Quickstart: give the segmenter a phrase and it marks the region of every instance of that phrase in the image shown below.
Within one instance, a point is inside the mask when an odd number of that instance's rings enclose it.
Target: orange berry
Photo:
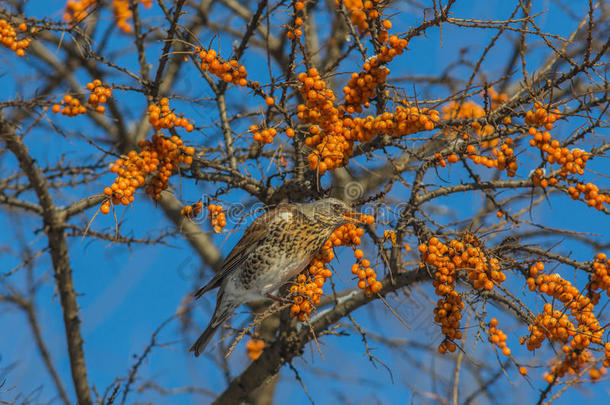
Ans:
[[[265,98],[265,103],[269,106],[270,106],[274,105],[275,101],[274,102],[274,98],[269,96]]]
[[[110,203],[107,201],[101,205],[100,210],[102,214],[108,214],[110,211]]]

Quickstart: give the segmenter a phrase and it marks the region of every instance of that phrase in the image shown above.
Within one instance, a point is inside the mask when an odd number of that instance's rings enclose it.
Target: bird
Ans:
[[[197,357],[201,354],[219,327],[230,318],[235,310],[244,304],[265,298],[277,298],[271,294],[300,273],[318,253],[334,231],[348,222],[360,222],[348,204],[336,198],[326,198],[310,203],[283,203],[256,218],[245,231],[242,237],[224,260],[220,269],[209,282],[193,294],[196,299],[215,288],[219,288],[217,295],[216,306],[209,324],[189,350]]]

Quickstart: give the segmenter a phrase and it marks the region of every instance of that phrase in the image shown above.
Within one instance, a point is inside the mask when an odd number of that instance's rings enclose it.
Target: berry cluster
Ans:
[[[115,19],[117,25],[124,33],[129,34],[133,29],[131,25],[128,21],[132,18],[132,13],[129,7],[129,0],[112,0],[112,9]]]
[[[352,23],[358,30],[361,34],[365,32],[369,29],[369,23],[366,19],[374,20],[379,18],[379,13],[375,8],[374,3],[378,3],[380,0],[335,0],[335,6],[340,7],[342,2],[349,12],[349,16]]]
[[[105,113],[105,107],[101,104],[105,104],[108,98],[111,97],[112,92],[110,88],[103,86],[101,81],[96,79],[92,82],[87,83],[86,87],[91,93],[89,97],[88,101],[91,107],[95,108],[98,113]]]
[[[379,292],[383,288],[381,282],[377,281],[375,271],[370,266],[370,261],[364,258],[364,254],[361,249],[356,249],[354,252],[357,262],[352,267],[351,271],[359,280],[357,284],[360,289],[364,290],[366,295]]]
[[[223,211],[223,207],[221,205],[209,204],[208,207],[209,217],[211,224],[213,228],[216,233],[221,233],[223,228],[226,226],[226,220],[225,215]]]
[[[568,192],[573,200],[579,200],[582,193],[584,199],[590,207],[594,207],[599,210],[601,210],[604,208],[604,204],[610,204],[610,195],[603,194],[599,192],[599,188],[595,184],[591,183],[581,184],[583,183],[577,183],[576,186],[572,186],[568,187]]]
[[[181,139],[176,136],[170,138],[155,134],[150,141],[144,139],[138,143],[142,150],[138,153],[133,151],[117,160],[110,168],[111,172],[116,173],[117,177],[111,186],[104,189],[104,194],[111,198],[102,204],[101,211],[104,215],[110,211],[110,202],[114,205],[120,204],[127,205],[134,201],[134,194],[136,189],[144,185],[148,174],[152,176],[145,192],[158,201],[161,197],[161,191],[168,188],[168,181],[174,169],[182,163],[191,165],[194,148],[184,146]]]
[[[87,110],[85,106],[81,105],[79,99],[70,95],[65,95],[62,99],[59,104],[55,104],[52,106],[52,110],[55,114],[61,112],[61,114],[72,117],[77,115],[84,114]]]
[[[595,258],[593,265],[593,273],[591,277],[590,290],[605,290],[607,295],[610,297],[610,261],[604,253],[599,253]],[[596,305],[599,301],[599,296],[595,297],[592,297],[592,300]]]
[[[496,318],[492,318],[489,324],[489,329],[488,334],[489,336],[488,341],[497,346],[502,351],[503,355],[508,356],[511,354],[511,350],[506,346],[507,335],[500,329],[498,327],[499,322]]]
[[[549,185],[554,186],[556,185],[558,181],[556,177],[552,177],[548,178],[545,177],[545,171],[540,168],[536,168],[531,175],[533,185],[545,188],[549,186]]]
[[[303,121],[312,124],[309,129],[310,135],[305,140],[306,145],[315,149],[308,157],[310,168],[316,169],[322,174],[329,170],[333,170],[346,164],[347,157],[351,156],[353,143],[350,139],[350,131],[339,114],[338,109],[334,106],[335,96],[333,91],[326,87],[326,83],[322,80],[317,69],[313,68],[306,73],[300,73],[297,80],[302,83],[299,90],[305,101],[305,104],[300,104],[297,108],[297,117]]]
[[[151,104],[148,109],[149,113],[149,121],[155,130],[166,129],[177,127],[181,127],[185,128],[187,132],[192,132],[195,126],[185,118],[177,115],[173,113],[169,106],[169,100],[166,98],[162,98],[159,103],[159,105]]]
[[[593,344],[601,346],[604,329],[599,323],[594,313],[594,305],[597,300],[584,295],[568,281],[557,274],[550,275],[542,273],[544,265],[541,261],[530,267],[530,277],[526,281],[531,292],[536,290],[551,297],[562,304],[558,309],[554,309],[552,304],[548,303],[544,305],[544,312],[536,317],[535,322],[529,327],[530,333],[529,338],[521,338],[521,344],[527,343],[528,350],[533,350],[539,347],[545,338],[558,341],[564,343],[563,349],[564,357],[551,368],[551,372],[546,374],[545,378],[551,381],[564,376],[566,372],[577,373],[584,367],[592,363],[593,359],[588,348]],[[593,290],[592,283],[589,287],[591,292]]]
[[[296,282],[290,289],[294,302],[290,310],[291,316],[298,316],[300,321],[304,322],[318,303],[323,292],[322,288],[328,278],[332,277],[332,271],[325,266],[334,258],[333,248],[339,246],[358,246],[365,231],[352,223],[348,223],[335,230],[320,252],[312,261],[305,271],[298,276]],[[358,286],[368,295],[381,290],[382,284],[376,280],[376,275],[368,260],[364,259],[364,253],[359,248],[353,251],[357,261],[352,268],[352,273],[359,277]],[[372,224],[375,219],[370,215],[361,215],[360,221],[367,224]],[[363,278],[360,278],[360,270],[363,274]],[[355,267],[359,273],[354,273]],[[361,270],[362,266],[367,268]]]
[[[17,56],[21,57],[25,55],[25,49],[29,47],[31,42],[30,38],[24,38],[20,40],[17,39],[17,32],[13,26],[9,24],[9,22],[4,19],[0,19],[0,44],[6,48],[10,49],[15,52]],[[17,28],[22,32],[27,31],[27,26],[25,22],[22,22]]]
[[[589,206],[594,207],[599,210],[603,210],[606,204],[610,203],[610,196],[600,193],[598,187],[591,183],[584,184],[567,177],[571,175],[583,175],[587,161],[591,158],[590,154],[578,148],[570,149],[561,146],[560,142],[552,137],[548,130],[553,129],[553,124],[559,116],[559,110],[549,112],[536,102],[535,109],[527,112],[525,120],[530,127],[528,131],[532,137],[529,142],[530,146],[538,148],[544,155],[544,160],[551,164],[560,165],[558,178],[574,185],[567,188],[572,199],[577,200],[582,196]],[[542,169],[537,169],[533,176],[534,185],[545,187],[558,184],[557,178],[542,179]],[[547,131],[537,131],[538,126],[543,126]]]
[[[551,383],[562,377],[568,373],[573,374],[578,374],[583,369],[591,365],[594,359],[590,351],[588,350],[572,350],[569,346],[565,345],[562,347],[563,357],[553,364],[550,369],[550,372],[546,372],[542,375],[546,382]],[[591,367],[589,370],[589,376],[593,381],[597,381],[607,372],[605,368],[601,367]]]
[[[431,237],[427,243],[420,244],[418,249],[422,257],[422,261],[421,266],[425,266],[425,263],[436,268],[434,275],[433,284],[435,288],[435,294],[440,297],[434,310],[434,320],[441,325],[441,331],[445,336],[445,340],[439,345],[438,349],[441,354],[456,351],[456,346],[451,340],[457,340],[462,338],[462,333],[459,329],[462,316],[461,312],[464,307],[461,296],[455,291],[456,271],[456,266],[452,261],[448,254],[450,248],[435,237]]]
[[[88,103],[97,113],[105,113],[105,108],[102,104],[106,103],[108,98],[110,97],[112,93],[110,88],[103,86],[101,81],[96,79],[93,82],[87,83],[86,87],[91,93],[88,99]],[[60,113],[67,116],[74,116],[83,114],[87,111],[86,107],[81,104],[79,99],[70,95],[65,95],[59,104],[54,104],[51,110],[55,113]]]
[[[489,168],[496,168],[500,170],[505,170],[509,177],[514,177],[518,168],[516,156],[512,147],[514,141],[510,138],[506,138],[500,148],[493,148],[491,152],[494,158],[489,157],[477,154],[477,150],[476,146],[472,144],[467,146],[466,150],[468,159],[469,159],[474,163],[478,165],[480,164]],[[450,160],[455,162],[455,157]]]
[[[195,47],[194,51],[197,53],[201,62],[200,66],[202,70],[210,72],[226,82],[241,86],[246,86],[248,85],[246,68],[236,60],[231,60],[227,62],[222,61],[214,49],[207,50]]]
[[[441,109],[442,116],[443,120],[458,119],[469,119],[467,118],[478,119],[483,117],[486,115],[484,109],[476,103],[471,101],[464,101],[462,102],[452,101]],[[482,126],[478,121],[473,121],[471,124],[471,128],[477,136],[485,136],[493,134],[494,130],[493,126],[489,125]],[[444,134],[450,137],[454,137],[461,133],[464,140],[468,140],[469,136],[468,132],[462,132],[465,131],[464,126],[460,125],[444,129]],[[482,147],[495,146],[495,144],[486,144]]]
[[[343,90],[345,94],[345,103],[338,107],[334,105],[336,97],[334,93],[321,78],[317,69],[313,68],[304,73],[300,73],[297,78],[301,84],[299,90],[305,102],[297,107],[297,118],[311,125],[309,129],[310,135],[305,140],[306,145],[314,149],[308,156],[309,165],[312,170],[316,170],[321,174],[346,165],[353,152],[353,145],[356,141],[368,142],[380,133],[402,136],[424,130],[434,129],[434,123],[439,120],[438,112],[422,108],[398,106],[395,113],[385,113],[377,117],[355,118],[345,114],[362,113],[362,106],[369,107],[369,99],[373,97],[378,86],[386,80],[390,70],[382,65],[389,62],[397,55],[402,54],[408,42],[395,36],[388,36],[385,30],[385,36],[380,40],[389,44],[383,45],[379,53],[363,64],[363,70],[359,73],[354,73]]]
[[[320,297],[323,293],[322,287],[328,278],[332,277],[332,273],[326,266],[326,260],[330,261],[329,256],[332,257],[332,244],[328,241],[323,248],[319,256],[313,259],[307,270],[307,274],[302,273],[297,276],[296,284],[291,286],[290,293],[295,296],[292,299],[294,303],[290,309],[291,316],[298,316],[300,321],[305,321],[313,309],[313,306],[319,303]]]
[[[386,112],[376,117],[368,116],[365,119],[357,117],[353,119],[353,129],[351,133],[352,138],[362,142],[369,142],[378,134],[387,134],[398,137],[411,134],[422,131],[432,130],[436,124],[440,119],[437,111],[423,107],[411,107],[407,106],[397,106],[394,113]]]
[[[468,273],[467,277],[471,281],[476,289],[491,291],[495,284],[500,284],[506,280],[506,275],[500,270],[499,261],[495,258],[491,258],[487,259],[484,253],[479,241],[473,238],[469,243],[465,244],[461,242],[449,244],[455,246],[455,253],[451,260],[458,266],[466,267]],[[450,249],[449,254],[452,254]]]
[[[265,346],[265,342],[261,339],[253,338],[247,342],[246,347],[247,354],[250,358],[253,361],[259,358],[263,351]]]
[[[480,241],[472,235],[466,235],[462,241],[453,239],[448,246],[435,237],[430,238],[428,242],[420,244],[419,249],[422,259],[421,266],[430,265],[436,268],[434,275],[433,284],[435,288],[435,294],[440,297],[434,310],[435,321],[441,325],[441,329],[446,338],[438,348],[441,353],[455,350],[455,346],[448,343],[453,340],[460,339],[463,333],[459,330],[464,304],[460,296],[455,290],[457,271],[461,269],[466,269],[468,278],[476,289],[492,290],[495,283],[499,284],[506,280],[506,276],[500,269],[498,260],[494,258],[487,259]]]
[[[541,103],[534,103],[534,110],[527,110],[525,117],[525,123],[530,126],[530,134],[532,134],[532,128],[535,132],[537,127],[544,127],[548,131],[552,129],[554,123],[560,116],[559,110],[555,109],[551,111],[542,107]]]
[[[184,206],[181,211],[181,215],[187,218],[191,219],[199,215],[201,212],[203,206],[203,202],[195,202],[195,203],[188,205]]]
[[[491,110],[494,110],[498,108],[501,104],[505,103],[508,99],[508,95],[504,93],[499,93],[492,87],[487,90],[487,92],[489,97],[491,101]],[[482,94],[484,97],[484,92]]]
[[[301,28],[303,24],[303,19],[300,17],[296,17],[294,21],[294,23],[293,27],[289,27],[287,33],[286,32],[286,37],[291,40],[294,40],[298,38],[302,35],[302,30]]]
[[[545,303],[542,314],[537,315],[532,325],[529,326],[530,335],[525,342],[528,350],[533,351],[540,348],[545,339],[557,341],[564,343],[568,341],[569,336],[574,336],[575,332],[574,325],[570,321],[567,315],[558,310],[553,310],[553,306],[549,303]]]
[[[375,96],[375,91],[380,84],[385,82],[390,70],[384,64],[391,62],[395,56],[402,54],[408,43],[406,39],[401,39],[396,36],[389,36],[388,45],[382,46],[378,55],[373,56],[363,64],[363,69],[361,72],[352,74],[347,84],[343,89],[345,101],[343,108],[350,114],[362,112],[362,106],[367,107],[370,99]]]
[[[68,0],[65,11],[63,15],[64,20],[74,24],[78,23],[85,18],[88,14],[88,8],[96,4],[97,0]]]
[[[443,120],[456,119],[472,119],[476,120],[470,124],[470,128],[477,137],[487,137],[495,133],[495,128],[489,124],[482,125],[478,120],[486,115],[485,110],[475,102],[471,101],[461,101],[459,102],[453,101],[443,107],[441,111]],[[492,88],[488,88],[487,93],[491,101],[490,108],[492,111],[508,100],[508,95],[498,93]],[[469,140],[469,133],[461,125],[443,130],[446,136],[454,137],[462,133],[462,139]],[[500,142],[497,138],[480,142],[483,148],[494,147]],[[503,123],[510,124],[510,116]],[[480,94],[484,97],[484,91]]]
[[[574,149],[570,150],[565,147],[561,147],[559,141],[553,140],[549,132],[540,132],[535,130],[529,133],[534,137],[529,141],[530,146],[536,147],[545,153],[545,160],[552,164],[557,164],[561,166],[560,171],[560,175],[565,178],[570,174],[577,174],[582,175],[587,161],[591,156],[580,149]]]
[[[447,163],[445,159],[443,157],[441,153],[435,153],[434,158],[438,164],[438,165],[442,167],[446,167]]]
[[[92,8],[97,2],[97,0],[68,0],[65,11],[63,15],[63,19],[73,24],[77,24],[87,17],[90,8]],[[129,7],[129,0],[112,0],[112,10],[117,26],[125,33],[131,33],[132,27],[128,21],[132,17],[132,13]],[[152,5],[152,0],[139,0],[139,3],[143,4],[146,8],[150,8]]]
[[[277,131],[275,128],[261,129],[256,125],[250,125],[249,130],[253,135],[254,141],[265,144],[269,144],[273,142],[274,138],[277,133]],[[294,136],[294,131],[292,131],[292,135]]]

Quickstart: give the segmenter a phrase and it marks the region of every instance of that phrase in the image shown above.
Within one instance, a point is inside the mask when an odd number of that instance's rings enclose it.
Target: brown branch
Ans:
[[[427,273],[417,269],[395,275],[393,285],[389,278],[383,279],[384,289],[377,295],[367,296],[361,292],[357,292],[340,301],[332,308],[317,315],[311,323],[312,329],[304,328],[299,332],[292,330],[284,331],[276,341],[264,351],[260,358],[255,361],[230,383],[223,393],[214,400],[213,404],[227,404],[238,403],[249,395],[252,391],[265,384],[278,373],[282,366],[301,354],[304,347],[313,338],[313,334],[319,334],[348,314],[388,293],[428,278]]]
[[[79,311],[72,276],[67,245],[63,226],[66,217],[56,207],[49,192],[47,181],[40,173],[21,138],[15,132],[9,123],[4,118],[0,113],[0,136],[6,143],[8,148],[16,157],[22,170],[27,176],[39,200],[40,205],[43,211],[42,215],[53,265],[56,282],[60,297],[73,381],[78,402],[85,405],[92,404],[92,399],[87,376],[87,371],[84,354],[82,337],[80,327]]]

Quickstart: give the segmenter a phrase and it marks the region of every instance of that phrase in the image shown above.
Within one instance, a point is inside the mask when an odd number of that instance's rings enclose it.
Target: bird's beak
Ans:
[[[348,221],[360,224],[361,224],[365,223],[363,222],[358,218],[361,214],[357,212],[345,212],[347,213],[343,213],[343,215]]]

